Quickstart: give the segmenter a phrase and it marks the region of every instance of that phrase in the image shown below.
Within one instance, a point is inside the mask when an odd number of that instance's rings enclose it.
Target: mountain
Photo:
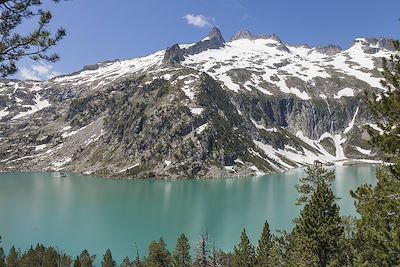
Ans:
[[[0,171],[63,171],[126,178],[203,178],[251,175],[280,172],[310,164],[317,160],[327,164],[343,164],[354,162],[370,162],[379,158],[379,153],[368,145],[369,135],[363,127],[368,124],[379,131],[363,100],[364,91],[383,91],[380,81],[381,58],[390,56],[394,52],[390,39],[362,38],[355,39],[351,47],[346,50],[334,45],[315,47],[285,44],[275,35],[256,36],[247,31],[238,32],[227,43],[218,28],[213,28],[207,37],[192,45],[175,45],[147,56],[123,61],[116,60],[87,66],[80,71],[45,81],[0,80]]]

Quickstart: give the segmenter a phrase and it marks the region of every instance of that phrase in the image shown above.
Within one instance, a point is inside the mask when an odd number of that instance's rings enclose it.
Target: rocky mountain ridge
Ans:
[[[213,28],[207,37],[192,45],[175,45],[145,57],[122,61],[111,61],[88,66],[78,72],[43,81],[0,80],[0,171],[64,171],[124,178],[200,178],[257,175],[284,171],[309,164],[317,160],[327,164],[343,164],[347,162],[372,162],[379,159],[379,152],[371,149],[368,143],[369,137],[363,126],[368,125],[379,131],[363,101],[363,91],[383,91],[380,81],[381,58],[390,56],[394,51],[389,39],[357,38],[347,51],[333,45],[314,48],[284,44],[276,35],[253,36],[249,31],[241,31],[226,42],[218,28]]]

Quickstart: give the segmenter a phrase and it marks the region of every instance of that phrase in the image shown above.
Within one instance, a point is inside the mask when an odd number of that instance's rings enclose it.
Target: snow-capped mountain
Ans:
[[[390,39],[358,38],[346,51],[335,45],[316,47],[284,44],[276,35],[253,36],[249,31],[238,32],[227,43],[218,28],[213,28],[209,35],[197,43],[189,45],[175,45],[147,56],[130,60],[104,62],[84,67],[81,71],[44,81],[0,80],[0,171],[46,171],[59,170],[116,177],[169,178],[220,177],[278,172],[310,164],[317,160],[326,163],[342,164],[346,162],[371,161],[379,158],[379,152],[372,150],[368,144],[369,136],[363,126],[368,124],[378,130],[371,115],[363,102],[364,91],[384,91],[380,83],[381,58],[390,56],[394,51]]]

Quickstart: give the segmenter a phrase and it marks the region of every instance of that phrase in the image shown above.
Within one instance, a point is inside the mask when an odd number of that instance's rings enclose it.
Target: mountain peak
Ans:
[[[208,39],[210,40],[215,39],[220,43],[225,43],[225,41],[219,28],[217,27],[213,27],[208,35]]]
[[[230,39],[230,41],[233,41],[241,39],[247,39],[251,40],[255,39],[255,38],[251,32],[247,30],[242,30],[238,32],[233,35]]]
[[[356,46],[358,45],[362,47],[368,53],[374,53],[378,51],[378,49],[385,49],[391,51],[395,51],[395,49],[393,45],[393,39],[382,37],[380,38],[357,38],[353,40],[352,45],[352,46]]]

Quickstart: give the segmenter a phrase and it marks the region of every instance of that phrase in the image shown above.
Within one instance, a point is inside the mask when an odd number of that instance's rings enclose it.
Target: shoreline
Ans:
[[[183,178],[175,178],[171,177],[161,178],[140,178],[124,177],[110,176],[93,173],[85,172],[76,172],[65,170],[42,170],[44,171],[36,170],[13,170],[15,171],[7,170],[0,170],[0,174],[7,173],[61,173],[91,177],[103,179],[114,180],[122,180],[155,181],[173,181],[196,180],[210,180],[233,179],[239,179],[251,177],[263,177],[272,175],[283,174],[293,172],[306,168],[308,166],[302,166],[290,169],[280,172],[265,173],[254,175],[237,175],[214,177],[205,177]],[[325,163],[321,164],[328,169],[335,167],[348,167],[357,166],[380,165],[389,165],[392,163],[388,163],[381,160],[357,159],[347,159],[329,163]]]

